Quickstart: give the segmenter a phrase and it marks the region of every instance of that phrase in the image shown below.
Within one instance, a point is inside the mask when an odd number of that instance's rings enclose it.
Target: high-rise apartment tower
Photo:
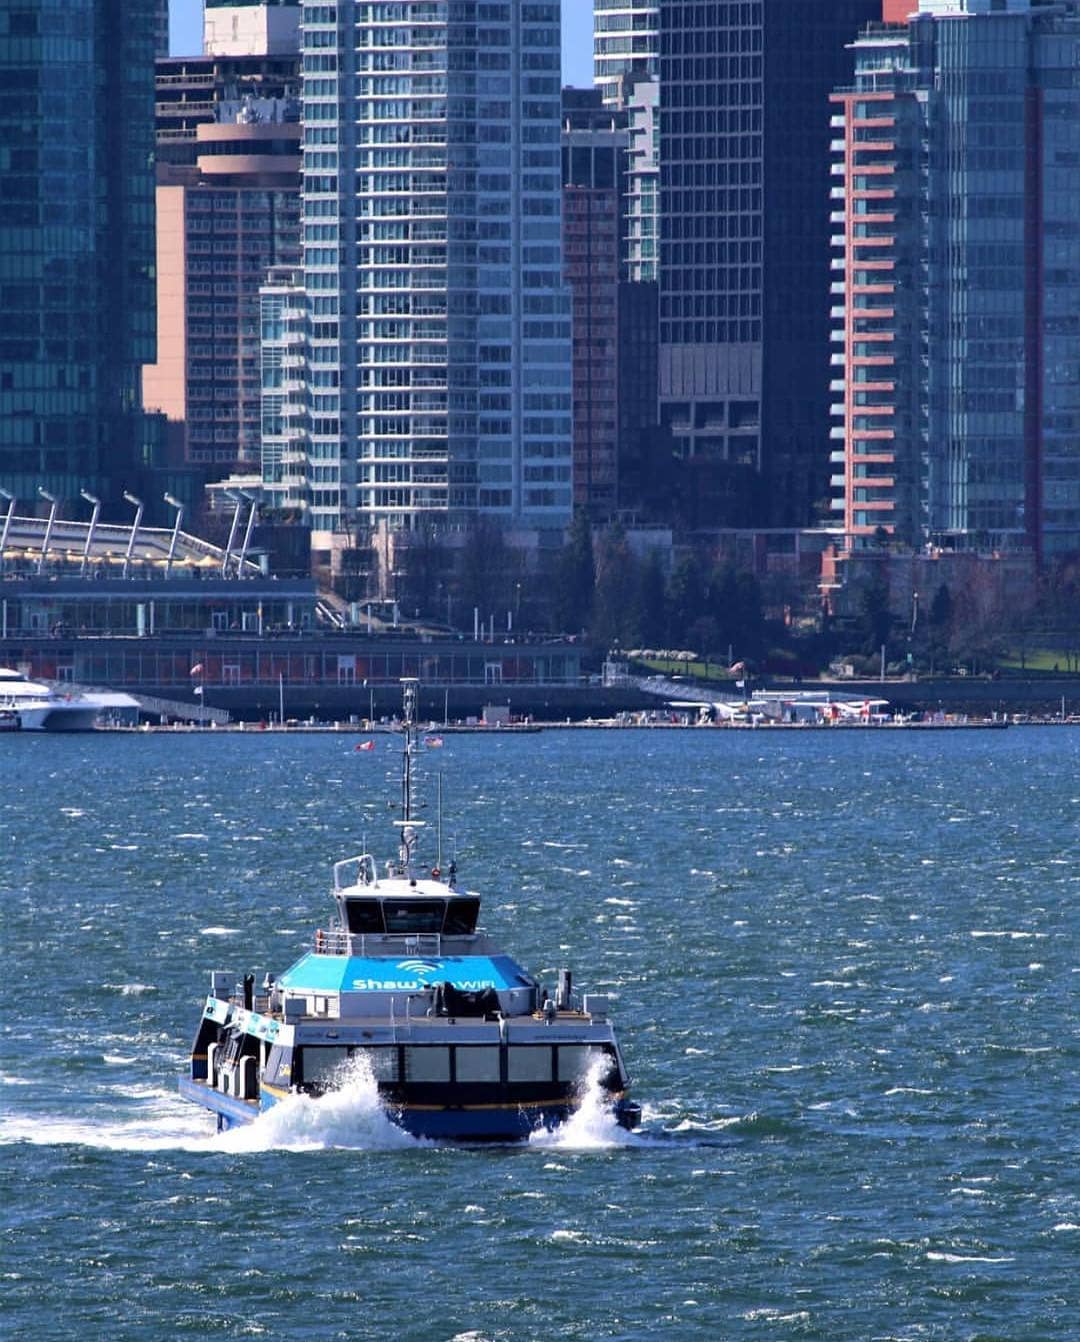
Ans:
[[[924,0],[906,24],[870,29],[855,43],[855,82],[834,95],[835,323],[834,484],[850,547],[872,544],[880,530],[909,544],[962,549],[1029,549],[1045,561],[1080,549],[1080,156],[1080,92],[1074,77],[1080,53],[1080,3],[1007,0]]]
[[[507,523],[543,528],[564,526],[571,509],[570,306],[560,267],[560,6],[557,0],[402,0],[379,4],[339,1],[305,7],[303,23],[303,285],[307,295],[308,459],[312,526],[467,524],[482,513]]]

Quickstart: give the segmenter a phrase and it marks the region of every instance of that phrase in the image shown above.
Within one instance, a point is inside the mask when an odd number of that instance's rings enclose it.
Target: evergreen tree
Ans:
[[[630,549],[622,527],[617,523],[603,535],[596,557],[596,580],[590,633],[595,644],[601,648],[627,647],[636,642],[638,635],[637,613],[638,609],[639,566],[636,557]]]
[[[655,649],[663,644],[667,636],[667,621],[665,580],[658,550],[651,547],[640,569],[637,593],[637,616],[638,636],[643,646]]]
[[[687,554],[682,557],[674,567],[668,587],[669,630],[671,639],[682,646],[686,646],[692,624],[705,613],[705,583],[700,561],[695,554]]]
[[[564,632],[576,632],[586,627],[591,617],[595,585],[595,569],[591,524],[585,509],[577,509],[574,514],[564,545],[555,566],[554,612],[557,628]]]

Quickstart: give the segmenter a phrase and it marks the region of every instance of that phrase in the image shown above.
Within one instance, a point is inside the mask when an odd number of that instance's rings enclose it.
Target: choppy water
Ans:
[[[1069,1340],[1080,1336],[1080,1036],[1080,733],[1016,728],[1003,733],[552,733],[523,737],[451,737],[428,761],[442,768],[464,882],[486,893],[484,924],[548,982],[565,962],[581,987],[609,991],[646,1119],[640,1135],[618,1134],[602,1111],[588,1110],[567,1133],[520,1149],[462,1150],[412,1142],[386,1121],[362,1080],[319,1106],[297,1100],[243,1133],[213,1137],[209,1118],[173,1097],[210,968],[283,970],[326,916],[330,862],[367,843],[386,853],[397,756],[389,742],[363,755],[344,737],[21,737],[0,739],[0,888],[4,971],[0,1106],[0,1334],[22,1339],[337,1338],[427,1342],[636,1342],[640,1339]]]

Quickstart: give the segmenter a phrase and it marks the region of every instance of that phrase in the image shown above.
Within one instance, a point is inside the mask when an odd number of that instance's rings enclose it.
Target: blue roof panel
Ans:
[[[327,993],[345,991],[400,992],[419,991],[438,983],[446,982],[463,991],[475,991],[487,988],[499,990],[520,987],[531,981],[517,963],[507,956],[484,957],[480,956],[459,957],[417,956],[399,959],[324,955],[308,952],[279,979],[281,987],[295,991],[308,990]]]

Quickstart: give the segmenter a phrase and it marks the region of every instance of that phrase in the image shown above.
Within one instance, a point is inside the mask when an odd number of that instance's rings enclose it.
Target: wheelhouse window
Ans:
[[[375,899],[346,899],[345,908],[349,932],[357,934],[381,933],[383,929],[382,914],[379,901]]]
[[[337,1074],[347,1061],[348,1051],[347,1047],[329,1046],[308,1046],[301,1051],[302,1078],[305,1084],[329,1085],[333,1083]]]
[[[446,935],[471,935],[475,930],[480,904],[479,899],[474,897],[451,898],[447,903],[444,930]]]
[[[412,899],[396,901],[387,899],[383,905],[386,933],[438,933],[442,931],[446,901],[440,900]]]

